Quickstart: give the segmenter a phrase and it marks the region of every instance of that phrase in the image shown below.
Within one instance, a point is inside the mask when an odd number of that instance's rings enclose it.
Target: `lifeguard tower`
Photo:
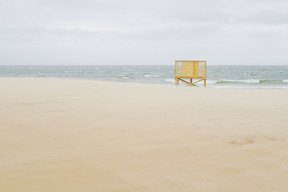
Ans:
[[[180,81],[190,86],[194,86],[198,87],[198,86],[194,84],[204,81],[204,87],[206,87],[206,61],[186,61],[176,60],[175,63],[175,85],[179,85],[179,81]],[[189,82],[185,80],[186,79],[190,80],[189,81]],[[197,81],[193,82],[193,80],[194,79]]]

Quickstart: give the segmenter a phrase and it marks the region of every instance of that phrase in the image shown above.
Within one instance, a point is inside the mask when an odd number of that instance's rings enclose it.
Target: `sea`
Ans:
[[[133,66],[115,65],[103,66],[91,65],[87,66],[77,65],[69,65],[57,66],[53,65],[45,66],[0,66],[0,77],[39,78],[65,78],[99,80],[104,81],[125,82],[151,84],[160,84],[175,85],[174,76],[174,65],[166,65],[159,66],[155,65]],[[265,65],[243,65],[239,66],[231,65],[230,66],[224,65],[207,65],[207,87],[212,88],[245,89],[288,89],[288,65],[269,66]],[[183,86],[187,86],[186,85],[179,83]]]

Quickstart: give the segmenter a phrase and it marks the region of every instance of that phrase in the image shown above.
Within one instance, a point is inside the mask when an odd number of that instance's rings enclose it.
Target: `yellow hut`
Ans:
[[[206,67],[206,61],[186,61],[176,60],[175,63],[175,85],[179,85],[179,81],[185,83],[190,86],[194,86],[199,87],[196,85],[195,84],[199,82],[204,81],[204,87],[206,87],[206,72],[207,74]],[[190,80],[189,81],[189,82],[185,80],[186,79]],[[193,82],[193,80],[194,79],[197,81]]]

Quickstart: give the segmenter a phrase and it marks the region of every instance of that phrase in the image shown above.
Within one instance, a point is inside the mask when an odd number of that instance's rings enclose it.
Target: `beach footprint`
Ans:
[[[238,140],[229,142],[230,144],[235,145],[244,145],[251,144],[255,143],[255,137],[253,136],[251,137],[245,137]]]

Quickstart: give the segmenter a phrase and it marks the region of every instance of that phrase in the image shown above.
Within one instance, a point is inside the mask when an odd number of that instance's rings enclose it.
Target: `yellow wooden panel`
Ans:
[[[194,66],[193,75],[195,77],[199,76],[198,75],[198,61],[193,61],[193,68]]]
[[[175,64],[175,76],[183,76],[183,73],[182,68],[183,66],[182,62],[176,61]]]
[[[182,62],[182,75],[185,76],[188,74],[186,73],[187,69],[186,70],[187,66],[185,62]]]
[[[175,76],[178,77],[189,77],[193,78],[198,77],[206,77],[206,61],[175,61]]]
[[[206,77],[206,61],[200,61],[198,64],[198,76]]]
[[[191,61],[186,61],[181,63],[183,63],[183,76],[192,76],[193,74],[193,62]]]

